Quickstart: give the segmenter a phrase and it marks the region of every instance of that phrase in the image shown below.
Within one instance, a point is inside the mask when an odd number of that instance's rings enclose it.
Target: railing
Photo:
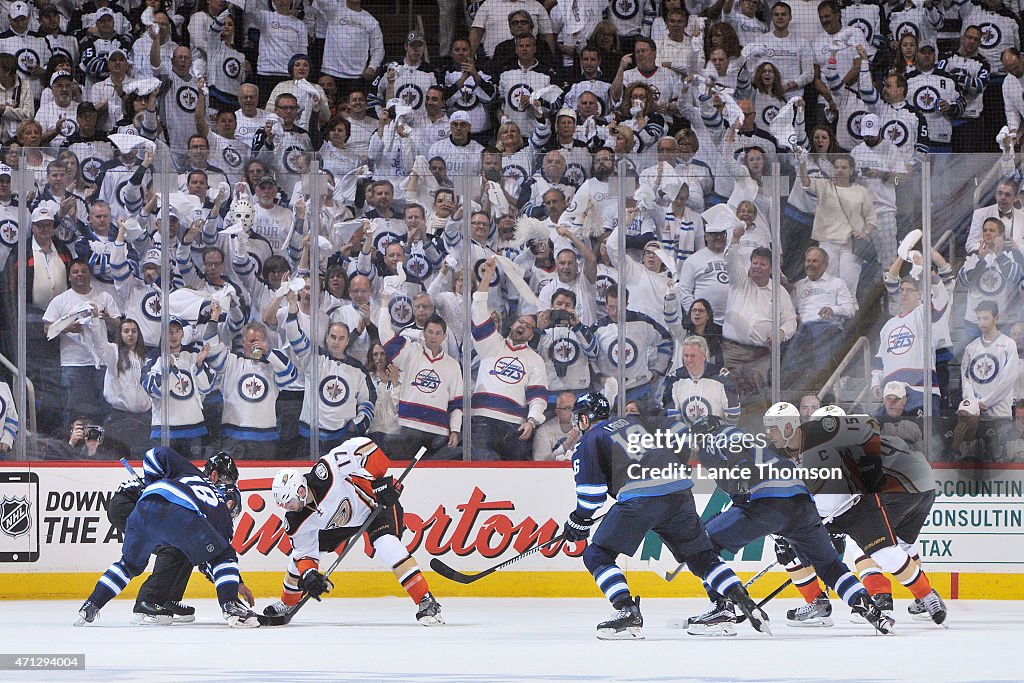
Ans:
[[[860,354],[863,360],[865,385],[850,408],[854,408],[862,403],[866,391],[870,391],[871,368],[872,358],[870,344],[867,337],[860,336],[847,353],[829,378],[817,393],[817,397],[820,401],[839,381],[846,369],[854,362],[856,355]]]

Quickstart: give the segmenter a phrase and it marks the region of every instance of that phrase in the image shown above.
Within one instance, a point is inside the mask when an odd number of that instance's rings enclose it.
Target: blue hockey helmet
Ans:
[[[610,404],[608,400],[603,394],[596,392],[588,392],[581,395],[577,398],[573,407],[572,418],[572,422],[573,426],[581,430],[579,419],[582,416],[586,416],[590,425],[598,421],[606,419],[610,416],[611,412]]]

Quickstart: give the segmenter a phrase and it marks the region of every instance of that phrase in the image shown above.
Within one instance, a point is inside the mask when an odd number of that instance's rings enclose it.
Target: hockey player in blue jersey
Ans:
[[[631,415],[609,421],[610,407],[607,398],[597,393],[586,393],[578,398],[573,409],[573,423],[582,435],[572,454],[577,504],[564,526],[565,539],[570,542],[584,541],[589,535],[594,513],[602,507],[609,494],[616,499],[583,554],[584,563],[617,612],[610,620],[597,624],[597,638],[605,640],[643,638],[643,621],[638,600],[631,595],[623,572],[615,563],[619,554],[633,555],[649,530],[657,532],[679,562],[686,562],[690,570],[716,591],[736,603],[758,631],[770,633],[767,616],[752,601],[734,572],[725,565],[715,551],[697,512],[691,490],[693,485],[675,452],[668,448],[642,448],[638,442],[641,438],[650,436],[642,417]],[[653,469],[674,468],[680,476],[664,479],[650,473]]]
[[[231,627],[252,628],[259,626],[257,615],[238,600],[240,578],[236,554],[231,544],[233,529],[232,515],[226,502],[225,493],[234,498],[236,511],[240,500],[237,491],[214,485],[190,462],[171,448],[159,447],[148,451],[144,458],[145,488],[126,525],[121,558],[110,566],[100,578],[90,596],[80,609],[76,626],[92,623],[103,606],[125,589],[132,579],[144,571],[153,552],[158,546],[172,546],[181,550],[193,565],[198,565],[215,584],[223,615]]]
[[[723,422],[721,418],[712,415],[699,419],[690,430],[692,446],[704,470],[722,475],[715,478],[718,487],[732,499],[733,506],[707,522],[706,529],[716,551],[727,550],[735,554],[748,544],[771,534],[784,537],[803,560],[815,568],[818,574],[852,609],[883,633],[891,632],[894,622],[873,603],[861,582],[841,559],[821,521],[810,493],[800,478],[794,473],[791,461],[779,457],[769,449],[758,445],[742,431]],[[707,612],[688,620],[688,632],[693,635],[734,635],[736,619],[731,602],[706,584],[713,605]],[[731,474],[748,472],[748,477],[732,478]],[[788,620],[789,625],[803,625],[800,621]]]

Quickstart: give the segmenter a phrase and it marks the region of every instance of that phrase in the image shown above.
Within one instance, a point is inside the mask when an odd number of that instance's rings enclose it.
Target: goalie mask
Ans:
[[[232,203],[229,212],[232,218],[232,222],[241,226],[247,230],[251,229],[253,225],[255,216],[255,209],[252,203],[246,198],[237,198]]]

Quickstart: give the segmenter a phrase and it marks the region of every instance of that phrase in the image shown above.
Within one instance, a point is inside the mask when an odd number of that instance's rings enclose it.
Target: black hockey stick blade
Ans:
[[[451,567],[438,558],[433,558],[430,562],[431,569],[446,579],[463,584],[469,584],[484,578],[514,563],[543,549],[564,541],[564,533],[545,542],[527,550],[520,554],[476,574],[468,574],[460,572]],[[604,515],[592,519],[596,522],[601,519]]]
[[[761,608],[780,593],[792,583],[792,579],[787,579],[785,582],[775,589],[766,597],[757,603],[757,607]],[[743,623],[747,619],[746,615],[741,614],[737,615],[737,619],[736,623]]]
[[[325,578],[329,577],[348,553],[357,543],[383,509],[379,505],[371,513],[359,528],[329,568],[324,573]],[[310,600],[311,596],[307,592],[290,612],[284,615],[258,615],[258,620],[261,626],[277,626],[289,624],[299,610]],[[412,460],[397,480],[396,484],[401,484],[427,451],[425,447],[421,447]]]

